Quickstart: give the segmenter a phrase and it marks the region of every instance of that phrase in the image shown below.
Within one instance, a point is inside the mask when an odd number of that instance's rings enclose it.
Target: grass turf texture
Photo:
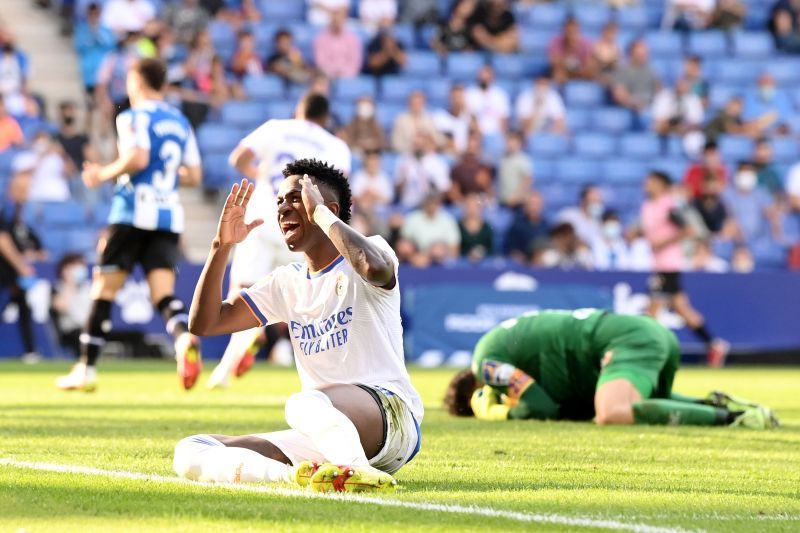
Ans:
[[[521,421],[490,423],[448,417],[439,406],[451,370],[412,370],[412,377],[426,404],[421,454],[397,475],[401,488],[389,498],[411,501],[483,506],[496,509],[712,531],[799,531],[800,523],[800,369],[728,369],[721,371],[689,368],[678,373],[677,391],[700,395],[715,387],[771,405],[780,414],[784,427],[771,432],[723,428],[671,427],[596,427],[587,423]],[[283,402],[298,386],[295,371],[258,366],[226,392],[198,390],[181,392],[172,365],[167,363],[111,362],[102,365],[98,393],[62,393],[53,388],[54,377],[67,370],[67,364],[44,364],[32,367],[3,361],[0,370],[0,459],[66,464],[170,476],[173,446],[181,437],[196,433],[242,434],[283,429]],[[139,529],[195,531],[222,530],[424,530],[504,529],[575,530],[573,526],[388,507],[335,500],[310,500],[216,488],[49,472],[0,465],[0,531],[70,531]]]

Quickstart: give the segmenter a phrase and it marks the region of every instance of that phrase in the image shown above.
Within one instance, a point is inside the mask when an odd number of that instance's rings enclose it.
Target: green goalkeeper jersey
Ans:
[[[671,332],[649,317],[618,315],[593,309],[580,309],[573,311],[550,311],[532,312],[504,322],[483,336],[475,348],[472,370],[479,379],[515,402],[535,383],[552,401],[550,414],[557,409],[557,417],[578,420],[594,417],[594,394],[599,382],[620,378],[630,380],[645,398],[669,396],[680,355],[677,340]],[[518,410],[511,413],[511,417],[552,417]]]

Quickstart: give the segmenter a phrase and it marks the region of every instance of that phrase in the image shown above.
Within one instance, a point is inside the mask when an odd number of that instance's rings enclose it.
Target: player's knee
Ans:
[[[322,392],[317,390],[309,390],[296,393],[289,397],[285,405],[285,418],[288,425],[292,428],[302,432],[304,427],[308,424],[320,420],[315,414],[319,414],[332,405],[329,398]]]
[[[632,406],[621,404],[619,405],[608,406],[597,410],[595,418],[595,423],[598,425],[618,425],[633,424],[634,420]]]
[[[184,478],[196,480],[199,476],[200,472],[200,467],[197,457],[197,453],[214,446],[224,446],[221,442],[206,434],[199,434],[187,437],[179,441],[175,446],[173,462],[173,468],[177,475]]]

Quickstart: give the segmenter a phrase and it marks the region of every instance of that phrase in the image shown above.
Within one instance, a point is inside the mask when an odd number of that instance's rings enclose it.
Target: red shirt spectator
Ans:
[[[704,195],[706,191],[706,185],[708,182],[719,181],[724,188],[728,181],[727,171],[721,159],[716,143],[708,142],[704,147],[702,160],[691,165],[684,176],[683,181],[685,186],[689,191],[692,198],[698,198]]]

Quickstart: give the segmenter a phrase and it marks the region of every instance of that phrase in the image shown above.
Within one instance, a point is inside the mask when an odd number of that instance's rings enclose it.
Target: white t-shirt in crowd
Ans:
[[[545,128],[558,120],[564,120],[566,115],[565,106],[562,98],[555,89],[549,88],[545,92],[540,92],[533,88],[528,88],[517,97],[515,104],[515,112],[518,120],[522,121],[536,116],[532,128],[534,132]]]
[[[484,90],[477,86],[472,86],[467,89],[465,94],[467,109],[477,118],[479,129],[483,135],[493,135],[502,133],[502,121],[508,118],[510,114],[510,100],[506,91],[495,85],[493,85]]]
[[[424,154],[420,159],[410,155],[403,156],[398,159],[395,172],[395,179],[400,187],[399,198],[400,204],[406,208],[415,208],[421,205],[428,193],[435,190],[441,193],[447,192],[451,186],[450,170],[446,161],[442,156],[436,153]]]
[[[788,195],[792,196],[796,196],[800,197],[800,163],[795,163],[790,169],[787,176],[786,181],[786,191]]]
[[[391,181],[384,172],[380,171],[375,175],[370,175],[363,169],[356,172],[351,179],[351,188],[352,196],[357,199],[370,192],[374,196],[378,196],[386,200],[381,204],[390,203],[393,199],[394,193]]]
[[[452,137],[456,151],[461,154],[466,149],[471,119],[471,115],[468,111],[464,111],[458,116],[453,115],[449,110],[443,109],[439,109],[434,112],[433,117],[433,121],[436,128],[441,134]]]
[[[652,114],[655,121],[669,120],[675,117],[680,117],[684,123],[698,126],[702,124],[704,119],[704,113],[702,101],[699,96],[693,93],[683,95],[679,100],[674,90],[666,88],[658,92],[654,100],[652,107]]]
[[[341,9],[349,9],[350,5],[350,0],[307,0],[307,19],[310,24],[319,27],[328,26],[330,22],[330,11]]]
[[[383,20],[396,20],[398,11],[397,0],[360,0],[358,12],[361,21],[365,28],[374,33],[379,28],[380,24]]]
[[[407,405],[419,422],[423,417],[423,406],[404,365],[403,334],[401,321],[399,281],[389,290],[373,286],[361,277],[343,257],[339,257],[319,272],[311,272],[306,263],[293,263],[276,269],[252,287],[241,292],[241,296],[261,324],[285,322],[288,326],[302,388],[307,390],[338,383],[361,384],[385,389],[399,396]],[[373,236],[368,239],[388,254],[394,263],[396,277],[398,261],[394,251],[381,236]]]
[[[111,0],[102,8],[101,20],[101,24],[109,28],[117,34],[121,34],[127,32],[140,32],[148,22],[154,19],[156,15],[156,10],[154,5],[148,0]]]

